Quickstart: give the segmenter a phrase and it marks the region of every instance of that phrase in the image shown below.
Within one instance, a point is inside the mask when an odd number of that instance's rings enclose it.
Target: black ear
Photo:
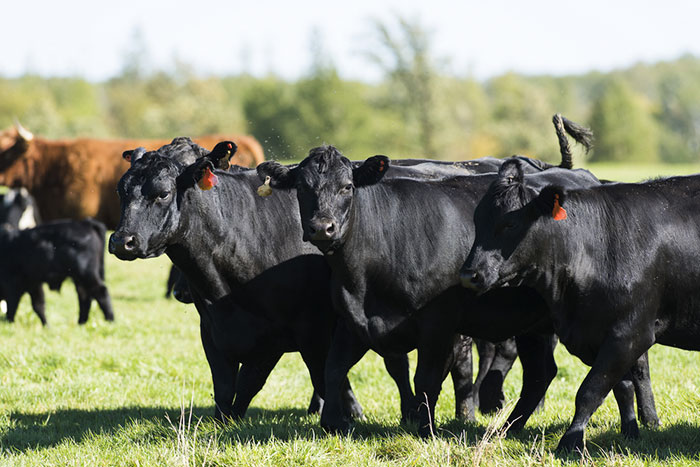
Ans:
[[[390,161],[388,157],[381,155],[377,155],[367,159],[363,164],[353,170],[353,182],[356,187],[360,187],[378,183],[384,176],[390,165]]]
[[[143,147],[139,147],[132,150],[128,150],[123,152],[122,157],[128,162],[132,164],[142,157],[146,153],[146,149]]]
[[[206,191],[212,188],[218,184],[218,177],[213,172],[215,167],[212,161],[207,157],[202,157],[192,164],[192,175],[194,180],[201,189]]]
[[[237,145],[232,141],[222,141],[218,143],[206,157],[210,160],[215,167],[224,170],[228,170],[230,166],[230,160],[237,150]]]
[[[562,187],[554,185],[549,185],[542,189],[536,199],[535,197],[534,204],[539,214],[544,216],[551,217],[556,220],[565,220],[567,217],[567,213],[564,207],[566,199],[566,193]]]
[[[256,169],[261,181],[265,182],[268,176],[269,178],[271,187],[278,189],[288,190],[294,187],[296,183],[297,167],[290,168],[275,161],[267,161],[258,165]]]
[[[521,163],[518,159],[514,158],[510,158],[505,161],[501,166],[498,173],[500,179],[507,184],[519,183],[523,183],[523,172],[522,168]]]

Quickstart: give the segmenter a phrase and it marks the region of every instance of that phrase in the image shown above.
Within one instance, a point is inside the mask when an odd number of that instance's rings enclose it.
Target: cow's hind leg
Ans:
[[[503,386],[506,375],[510,370],[518,354],[516,342],[514,338],[510,338],[495,344],[495,351],[492,363],[479,387],[479,407],[481,412],[485,414],[491,413],[501,409],[505,401],[505,396],[503,392]]]
[[[651,386],[650,375],[648,360],[648,354],[646,351],[635,363],[631,370],[632,381],[635,387],[635,391],[637,399],[638,413],[641,423],[651,428],[659,427],[661,424],[656,410],[654,397]]]
[[[553,354],[552,335],[529,334],[516,337],[517,350],[523,369],[523,379],[521,393],[517,403],[507,420],[506,425],[510,433],[522,429],[543,398],[550,384],[557,372],[557,367]]]
[[[232,408],[232,418],[238,419],[243,417],[252,399],[262,388],[269,375],[281,357],[283,352],[272,352],[258,357],[255,361],[243,363],[240,368],[236,383],[236,393]]]
[[[617,383],[621,381],[637,359],[652,345],[653,339],[648,336],[639,335],[635,336],[619,335],[615,336],[608,336],[599,350],[591,369],[577,391],[575,414],[571,424],[561,439],[557,451],[576,450],[583,450],[584,430],[591,416],[602,403],[604,399]]]
[[[474,338],[473,341],[476,346],[478,357],[478,373],[473,385],[473,398],[475,407],[479,407],[480,411],[484,412],[480,402],[480,388],[493,362],[496,351],[496,347],[494,343],[483,339]]]
[[[10,322],[14,322],[16,314],[21,297],[22,293],[17,293],[14,292],[7,294],[6,298],[7,306],[7,320]]]
[[[28,291],[30,295],[32,304],[32,308],[39,318],[44,327],[47,323],[45,312],[45,298],[42,284],[37,284]]]
[[[90,298],[94,298],[98,303],[107,321],[114,321],[114,315],[110,296],[107,288],[104,282],[96,276],[91,277],[85,277],[75,280],[77,289],[79,283],[85,290],[86,290]],[[85,317],[85,321],[81,321],[81,324],[88,320],[86,315]]]
[[[620,412],[621,422],[621,433],[628,438],[636,438],[640,435],[634,409],[634,386],[632,381],[630,372],[627,372],[617,384],[613,388],[613,392]]]
[[[415,416],[414,403],[415,398],[410,381],[408,356],[404,354],[398,357],[384,357],[385,368],[394,381],[399,391],[401,408],[401,423],[407,423]]]
[[[324,404],[324,400],[318,392],[318,391],[314,389],[312,395],[307,411],[308,414],[313,414],[320,413],[322,409]]]
[[[456,339],[454,349],[454,363],[450,371],[454,387],[455,401],[455,417],[458,419],[475,420],[474,390],[473,373],[472,338],[460,334]]]
[[[416,395],[416,406],[418,407],[419,433],[420,437],[427,437],[435,434],[435,406],[439,397],[443,381],[454,364],[454,350],[458,343],[459,335],[455,334],[451,336],[426,332],[418,349],[418,359],[414,383]]]

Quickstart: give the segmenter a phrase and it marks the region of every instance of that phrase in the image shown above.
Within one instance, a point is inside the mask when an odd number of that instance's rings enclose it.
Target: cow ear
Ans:
[[[564,207],[566,199],[566,193],[562,187],[551,185],[549,185],[542,189],[540,193],[535,200],[535,205],[539,214],[543,216],[550,217],[558,221],[567,219],[568,215]]]
[[[498,173],[499,177],[502,181],[508,185],[518,183],[518,184],[522,183],[524,177],[522,168],[521,163],[518,159],[510,158],[503,163],[500,168]]]
[[[377,155],[367,159],[363,164],[353,170],[353,182],[356,187],[359,187],[376,184],[383,178],[390,165],[390,161],[388,157],[381,155]]]
[[[132,164],[142,157],[146,153],[146,149],[143,147],[138,147],[138,148],[131,150],[124,151],[122,155],[123,159]]]
[[[218,184],[218,177],[213,172],[215,168],[211,160],[206,157],[197,160],[193,165],[193,170],[192,172],[194,180],[200,188],[205,191],[209,190]]]
[[[256,169],[259,177],[265,184],[276,189],[288,190],[294,187],[296,183],[296,176],[297,172],[296,167],[291,169],[275,161],[267,161],[258,165]]]
[[[228,170],[231,164],[230,161],[237,150],[237,145],[232,141],[222,141],[217,143],[210,153],[206,156],[212,163],[214,167],[223,170]]]

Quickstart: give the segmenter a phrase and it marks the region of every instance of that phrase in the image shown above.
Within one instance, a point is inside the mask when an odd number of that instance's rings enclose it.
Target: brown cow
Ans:
[[[76,139],[52,140],[36,137],[17,123],[12,127],[0,132],[0,185],[25,186],[34,197],[43,219],[48,220],[63,218],[81,219],[87,217],[92,217],[106,224],[109,229],[114,229],[118,223],[120,215],[116,184],[129,165],[121,156],[124,151],[142,146],[149,150],[154,150],[170,142],[169,140],[142,139],[117,139],[111,140],[80,138]],[[242,135],[209,135],[194,139],[198,144],[207,149],[213,148],[218,141],[233,140],[239,148],[231,162],[244,166],[255,166],[264,160],[263,149],[254,137]]]

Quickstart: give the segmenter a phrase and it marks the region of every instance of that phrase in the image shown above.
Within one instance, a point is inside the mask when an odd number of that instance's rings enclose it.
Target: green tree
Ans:
[[[641,96],[633,91],[626,82],[619,78],[615,77],[604,83],[601,94],[594,102],[591,117],[590,125],[596,137],[596,144],[591,156],[590,161],[639,161],[650,162],[658,160],[658,136],[657,129],[650,110],[650,104]]]
[[[399,17],[398,22],[398,32],[393,33],[388,25],[377,20],[374,24],[378,43],[368,54],[372,61],[381,67],[389,81],[395,85],[395,94],[396,104],[401,107],[406,116],[416,124],[418,129],[418,142],[423,154],[435,157],[437,153],[435,141],[435,127],[434,90],[436,74],[436,66],[431,53],[431,37],[427,30],[418,22]]]

